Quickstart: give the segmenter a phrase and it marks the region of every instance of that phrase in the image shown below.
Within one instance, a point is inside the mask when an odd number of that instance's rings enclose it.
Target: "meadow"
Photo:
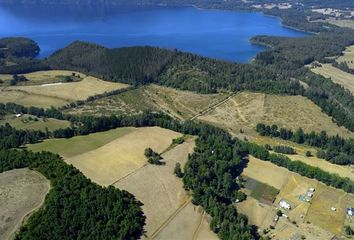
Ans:
[[[62,128],[66,128],[71,126],[69,125],[71,125],[69,121],[61,120],[50,118],[38,118],[32,115],[29,115],[25,114],[20,117],[16,117],[12,115],[10,116],[5,116],[4,119],[0,120],[0,125],[5,125],[3,124],[8,123],[13,127],[17,129],[24,129],[39,130],[44,132],[48,129],[49,131],[53,131]]]
[[[55,74],[65,74],[61,71],[57,72],[51,72],[43,71],[34,73],[28,77],[29,83],[33,83],[33,85],[5,86],[1,88],[0,95],[0,102],[4,103],[9,102],[14,102],[26,106],[32,106],[46,108],[53,106],[58,107],[80,100],[86,100],[88,97],[128,87],[126,84],[109,82],[101,80],[97,78],[80,74],[80,81],[68,82],[64,82],[57,79],[63,76]],[[64,73],[68,75],[69,71]],[[44,79],[48,79],[50,80],[42,80]]]

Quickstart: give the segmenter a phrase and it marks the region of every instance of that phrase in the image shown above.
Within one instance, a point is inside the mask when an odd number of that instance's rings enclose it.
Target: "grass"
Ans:
[[[146,110],[161,111],[174,117],[182,120],[191,118],[203,110],[226,97],[226,94],[210,94],[206,95],[193,93],[193,92],[177,90],[152,84],[150,85],[127,91],[118,95],[96,100],[90,103],[69,110],[68,112],[73,114],[82,113],[87,113],[99,115],[122,114],[133,115]]]
[[[332,81],[341,85],[352,93],[354,94],[354,75],[351,74],[343,71],[335,67],[334,67],[330,64],[321,64],[321,67],[317,67],[311,68],[311,71],[317,74],[319,74],[327,78],[331,78]]]
[[[347,47],[345,51],[344,51],[342,56],[339,57],[335,60],[339,63],[344,62],[351,68],[354,69],[354,45]],[[352,21],[353,23],[353,29],[354,27],[354,21]]]
[[[72,77],[73,72],[77,76],[81,76],[76,78],[76,80],[80,80],[80,78],[85,78],[86,76],[87,75],[77,72],[73,71],[59,70],[49,70],[47,71],[40,71],[24,74],[19,74],[19,76],[25,76],[29,81],[21,83],[21,84],[26,85],[37,85],[54,83],[58,82],[62,82],[66,76]],[[5,85],[9,85],[10,80],[12,80],[13,76],[14,75],[8,74],[0,74],[0,79],[4,81]]]
[[[279,192],[279,190],[269,185],[264,183],[258,182],[258,183],[255,188],[256,189],[253,189],[250,195],[252,197],[256,199],[257,200],[262,200],[262,199],[273,202]]]
[[[85,153],[66,159],[69,164],[73,164],[76,168],[80,169],[88,178],[99,184],[106,186],[111,184],[134,171],[147,164],[147,160],[144,154],[145,148],[152,148],[155,152],[162,153],[171,143],[172,139],[181,136],[181,134],[169,130],[156,127],[148,127],[146,128],[137,128],[129,133],[119,137],[103,146],[92,151],[86,151]]]
[[[82,154],[86,152],[94,150],[108,143],[133,131],[134,131],[134,128],[118,128],[110,131],[94,133],[86,136],[79,136],[68,139],[50,139],[38,144],[27,145],[28,149],[36,152],[43,151],[48,151],[59,154],[65,158],[69,158],[78,155]]]
[[[354,137],[354,134],[348,130],[335,124],[329,116],[322,112],[320,108],[307,98],[300,96],[267,95],[267,94],[247,92],[241,92],[234,96],[230,100],[196,119],[207,122],[223,128],[227,130],[242,139],[244,137],[251,139],[259,135],[254,130],[257,123],[264,123],[268,125],[276,124],[280,127],[296,130],[300,127],[309,132],[313,130],[318,132],[325,130],[330,135],[334,135],[338,134],[344,137]],[[241,128],[244,133],[240,133]]]
[[[119,89],[126,88],[128,85],[120,83],[107,82],[90,76],[84,76],[82,80],[77,82],[63,83],[55,85],[47,84],[40,84],[41,81],[34,81],[37,85],[23,86],[17,86],[3,87],[0,92],[0,102],[6,103],[7,102],[15,102],[27,106],[32,106],[48,108],[52,106],[59,107],[74,101],[85,100],[91,96]],[[40,75],[44,78],[46,75],[46,71],[38,72],[35,74]]]
[[[4,120],[0,120],[0,125],[5,125],[3,124],[8,123],[13,127],[17,129],[28,129],[44,131],[47,129],[50,131],[53,131],[61,128],[65,128],[70,127],[70,123],[69,121],[53,119],[54,118],[38,118],[34,116],[30,115],[24,115],[18,118],[17,118],[13,116],[6,116]],[[28,118],[37,119],[37,121],[33,120],[31,120]]]

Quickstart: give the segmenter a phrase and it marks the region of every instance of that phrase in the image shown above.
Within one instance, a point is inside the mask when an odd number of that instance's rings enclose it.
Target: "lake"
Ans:
[[[0,5],[0,37],[21,36],[32,38],[39,43],[41,50],[40,57],[46,57],[58,49],[64,47],[74,41],[79,40],[94,42],[109,47],[117,47],[143,45],[148,45],[166,48],[176,48],[180,50],[215,58],[238,62],[249,62],[258,52],[263,51],[264,47],[253,45],[249,41],[252,36],[259,35],[265,35],[300,37],[307,34],[281,26],[280,19],[266,16],[257,12],[238,12],[211,10],[199,10],[192,7],[172,8],[160,7],[152,8],[128,9],[102,8],[70,6],[39,6],[33,5],[27,6],[19,5]]]

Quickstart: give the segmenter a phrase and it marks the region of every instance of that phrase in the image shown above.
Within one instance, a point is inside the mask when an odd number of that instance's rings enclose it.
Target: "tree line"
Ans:
[[[318,151],[317,156],[333,163],[343,165],[350,165],[354,163],[354,139],[346,139],[341,137],[337,134],[336,136],[328,136],[325,130],[318,133],[311,131],[310,133],[306,133],[300,128],[294,132],[290,129],[280,128],[280,130],[276,124],[271,126],[259,123],[256,127],[256,131],[262,136],[278,137],[285,140],[289,140],[301,144],[305,144],[314,147],[321,148],[323,151]]]

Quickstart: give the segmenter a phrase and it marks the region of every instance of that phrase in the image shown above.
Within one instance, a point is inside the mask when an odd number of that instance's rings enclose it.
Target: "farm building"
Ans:
[[[291,208],[290,204],[286,201],[285,200],[281,200],[279,203],[279,206],[282,208],[287,209],[285,210],[290,210]]]
[[[347,208],[346,212],[348,216],[354,216],[354,208],[350,207],[351,208]]]

